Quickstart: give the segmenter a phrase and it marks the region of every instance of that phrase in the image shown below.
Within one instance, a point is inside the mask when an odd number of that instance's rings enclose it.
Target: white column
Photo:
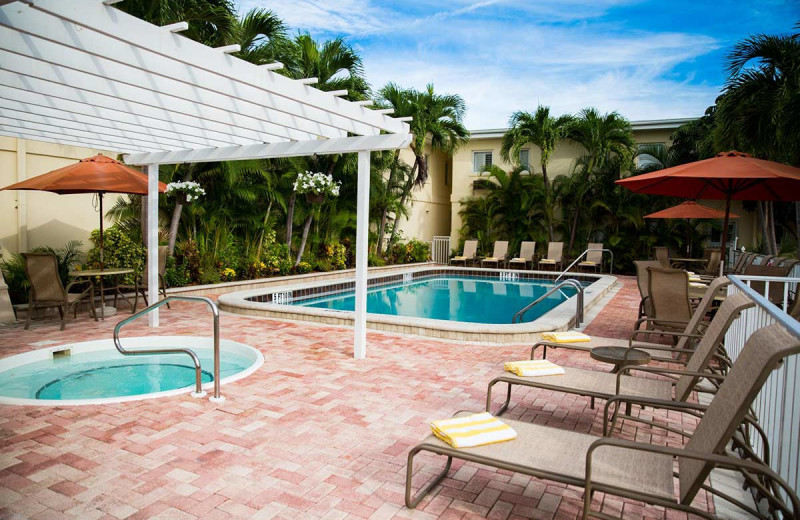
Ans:
[[[356,249],[355,313],[354,358],[359,359],[366,358],[366,307],[368,251],[369,205],[370,163],[370,151],[359,151],[358,156],[357,208]]]
[[[146,272],[148,288],[148,300],[150,304],[156,303],[159,299],[158,286],[158,182],[159,164],[147,164],[148,183],[147,206],[147,256],[148,272]],[[159,310],[157,309],[148,314],[148,323],[150,327],[159,327]]]

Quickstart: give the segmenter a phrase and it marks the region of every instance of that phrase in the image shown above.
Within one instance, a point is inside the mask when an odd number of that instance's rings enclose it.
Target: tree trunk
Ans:
[[[408,196],[409,196],[415,179],[415,172],[417,171],[420,159],[417,157],[411,172],[404,188],[399,205],[400,208],[404,207]],[[387,246],[387,250],[392,246],[396,238],[400,217],[399,213],[395,212],[395,219],[391,235]]]
[[[553,218],[551,205],[550,186],[547,171],[547,167],[546,163],[541,163],[545,198],[545,209],[546,225],[548,233],[548,238],[551,243],[554,239]]]
[[[758,218],[761,226],[762,236],[762,242],[766,250],[765,252],[768,256],[774,254],[771,250],[768,227],[767,218],[765,213],[765,209],[764,202],[758,200],[757,204]]]
[[[774,203],[770,201],[767,204],[767,208],[768,222],[769,224],[768,228],[771,246],[774,254],[776,255],[780,252],[778,247],[776,233],[775,224],[774,207]]]
[[[298,252],[294,266],[297,267],[301,261],[304,250],[308,236],[313,217],[313,208],[307,218],[304,225],[300,246]]]
[[[376,255],[380,255],[382,252],[383,237],[385,233],[385,229],[388,218],[388,207],[385,205],[382,211],[381,219],[378,230],[378,235],[376,247]]]
[[[399,150],[396,150],[394,154],[394,159],[391,165],[389,177],[386,184],[386,189],[384,193],[384,206],[382,210],[381,219],[378,231],[378,237],[376,247],[376,254],[380,256],[383,246],[383,239],[388,218],[388,198],[390,191],[395,179],[397,168],[397,163],[399,159]]]
[[[795,223],[797,235],[797,246],[796,255],[800,260],[800,202],[795,201]]]
[[[273,204],[273,200],[270,200],[267,211],[264,218],[262,228],[259,239],[257,249],[257,257],[260,261],[262,251],[264,235],[264,230],[268,222],[269,217],[271,212],[271,208]]]
[[[168,245],[168,255],[172,256],[174,251],[178,230],[179,222],[183,208],[183,204],[180,202],[176,202],[173,212],[170,224],[169,236]]]
[[[288,204],[287,210],[286,225],[286,243],[291,251],[292,240],[293,224],[293,220],[294,210],[296,199],[296,194],[297,193],[293,192],[289,199]]]
[[[568,254],[571,254],[574,245],[580,213],[580,208],[576,207],[572,225],[570,234],[570,238],[569,245],[567,250]]]

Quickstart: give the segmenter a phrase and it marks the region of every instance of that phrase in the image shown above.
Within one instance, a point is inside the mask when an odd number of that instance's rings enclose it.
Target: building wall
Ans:
[[[450,204],[452,180],[452,166],[449,156],[439,152],[430,152],[428,156],[428,169],[429,179],[423,186],[412,191],[409,218],[402,217],[399,226],[399,230],[406,239],[414,238],[428,242],[432,241],[434,236],[447,236],[451,234],[451,217]],[[401,150],[401,159],[411,166],[414,162],[414,156],[410,149]]]
[[[61,247],[70,240],[80,240],[83,244],[82,250],[87,251],[91,246],[89,239],[90,231],[99,227],[99,213],[93,206],[93,194],[60,195],[45,191],[0,191],[0,254],[6,256],[10,253],[25,252],[37,246]],[[114,157],[113,152],[4,137],[0,137],[0,188],[74,163],[80,159],[101,153]],[[113,203],[113,197],[106,197],[106,209]]]

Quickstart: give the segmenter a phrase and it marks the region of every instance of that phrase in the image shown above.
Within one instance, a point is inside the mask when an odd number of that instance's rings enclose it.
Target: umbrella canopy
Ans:
[[[726,199],[726,205],[721,246],[723,251],[726,249],[731,200],[782,201],[793,201],[800,200],[800,169],[779,163],[754,158],[748,154],[736,151],[721,152],[715,157],[615,181],[619,184],[637,193],[663,195],[699,199]]]
[[[698,204],[693,201],[687,201],[663,210],[646,215],[642,218],[659,219],[723,219],[726,212]],[[735,214],[730,214],[728,218],[740,218]]]
[[[109,157],[100,154],[93,157],[83,159],[79,162],[21,182],[4,187],[0,191],[7,190],[29,190],[46,191],[63,194],[98,193],[100,214],[100,255],[101,269],[103,266],[103,213],[102,202],[104,193],[114,193],[146,195],[148,191],[148,176]],[[159,192],[164,192],[167,185],[159,181]]]

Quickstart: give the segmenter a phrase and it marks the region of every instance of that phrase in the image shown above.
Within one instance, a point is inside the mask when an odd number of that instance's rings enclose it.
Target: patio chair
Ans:
[[[453,257],[450,261],[450,264],[462,263],[466,267],[467,260],[473,263],[476,261],[478,241],[476,240],[467,240],[464,244],[462,255]]]
[[[584,488],[583,520],[590,516],[611,518],[591,509],[593,493],[597,491],[698,515],[704,518],[716,518],[705,510],[691,506],[701,489],[725,498],[724,493],[705,481],[713,468],[735,469],[761,492],[768,505],[768,512],[760,511],[727,497],[736,506],[762,520],[770,519],[776,511],[788,518],[796,518],[800,507],[796,492],[760,459],[744,460],[727,451],[726,446],[746,417],[751,405],[770,374],[784,358],[800,353],[800,341],[777,324],[755,331],[747,342],[729,376],[721,384],[709,407],[700,407],[704,413],[686,445],[678,448],[607,437],[602,437],[509,419],[502,420],[518,434],[514,440],[470,448],[455,449],[432,434],[409,451],[405,487],[405,505],[412,509],[447,476],[454,458],[564,484]],[[414,495],[412,487],[415,457],[420,451],[447,457],[444,469]],[[691,413],[695,406],[640,399],[649,406],[667,407],[679,412]]]
[[[598,251],[603,248],[603,243],[589,243],[587,249],[591,250],[587,254],[584,261],[579,262],[577,266],[579,270],[583,269],[587,270],[591,269],[594,273],[602,269],[602,265],[603,251]]]
[[[716,278],[719,274],[721,258],[721,252],[717,249],[711,249],[704,271],[698,276],[705,281]]]
[[[494,264],[497,268],[506,266],[508,251],[508,241],[496,241],[494,244],[494,248],[492,256],[481,260],[481,267],[485,267],[488,264]]]
[[[486,411],[491,411],[492,389],[498,383],[508,384],[506,400],[495,415],[502,415],[510,405],[512,386],[517,385],[591,397],[591,408],[595,398],[609,399],[617,395],[627,395],[679,402],[686,401],[694,390],[699,390],[696,386],[701,378],[713,379],[717,377],[708,368],[709,363],[714,357],[721,358],[718,347],[722,342],[727,331],[743,310],[755,306],[751,299],[743,293],[736,293],[727,297],[693,351],[681,352],[690,356],[685,366],[679,369],[661,369],[662,373],[677,376],[675,380],[660,380],[643,377],[623,376],[614,373],[568,367],[563,367],[566,374],[554,376],[541,376],[530,378],[517,376],[510,372],[504,372],[490,381],[487,391]],[[562,344],[561,348],[570,348],[568,344]],[[672,347],[664,346],[666,350]]]
[[[548,251],[547,256],[539,261],[539,269],[542,269],[542,266],[552,266],[554,271],[563,266],[563,242],[550,242],[548,245]]]
[[[638,318],[653,316],[652,307],[649,297],[649,273],[647,269],[650,267],[661,267],[661,263],[657,261],[643,260],[634,261],[636,269],[637,277],[637,284],[641,298],[639,308]]]
[[[762,276],[781,278],[787,277],[794,267],[799,261],[787,259],[775,263],[779,265],[748,265],[743,275]],[[751,288],[755,291],[764,296],[777,306],[782,307],[784,296],[784,288],[785,284],[779,280],[769,283],[769,289],[767,292],[767,282],[763,280],[751,280],[749,283]]]
[[[141,294],[146,308],[148,305],[147,294],[149,286],[147,280],[148,265],[146,261],[142,272],[137,274],[135,278],[134,284],[121,284],[117,286],[117,291],[114,296],[114,306],[116,306],[118,293],[123,290],[134,291],[134,301],[132,305],[132,314],[135,313],[138,305],[139,294]],[[165,298],[167,297],[166,290],[167,286],[165,277],[166,263],[168,252],[168,246],[158,246],[158,292]],[[169,309],[169,302],[167,306]]]
[[[744,252],[739,254],[735,262],[731,268],[726,269],[726,273],[731,274],[741,274],[744,270],[756,256],[755,253],[749,252]]]
[[[686,326],[692,317],[693,313],[689,298],[689,283],[687,271],[680,269],[657,267],[648,267],[649,300],[652,311],[651,319],[641,320],[636,324],[648,324],[653,330],[666,331],[684,330]]]
[[[25,263],[25,270],[30,284],[27,313],[24,329],[29,329],[34,309],[57,307],[61,318],[61,325],[60,330],[64,330],[68,313],[72,309],[74,318],[77,318],[77,307],[84,299],[89,302],[91,315],[97,322],[93,302],[93,286],[90,280],[73,281],[64,287],[58,271],[58,261],[55,255],[51,253],[22,253]],[[69,293],[72,287],[89,284],[81,293]]]
[[[655,260],[659,262],[663,267],[670,267],[669,251],[668,247],[660,246],[655,246],[654,249],[654,256]]]
[[[510,267],[516,265],[522,265],[522,269],[527,269],[529,264],[532,268],[535,252],[536,242],[530,241],[523,241],[521,245],[519,257],[513,258],[508,262]]]
[[[712,307],[716,297],[732,282],[726,277],[719,277],[711,282],[703,297],[694,311],[691,319],[681,333],[675,332],[661,331],[661,335],[672,336],[676,345],[672,347],[643,341],[636,339],[642,336],[652,334],[646,330],[640,330],[638,321],[628,339],[617,339],[597,337],[592,337],[589,342],[571,343],[559,343],[547,341],[538,341],[531,349],[530,359],[535,359],[536,350],[542,347],[542,359],[546,359],[547,349],[556,349],[562,347],[572,350],[587,352],[596,347],[603,346],[626,347],[635,348],[647,352],[653,361],[686,364],[686,360],[674,356],[693,352],[697,341],[702,337],[708,323],[705,319]]]

